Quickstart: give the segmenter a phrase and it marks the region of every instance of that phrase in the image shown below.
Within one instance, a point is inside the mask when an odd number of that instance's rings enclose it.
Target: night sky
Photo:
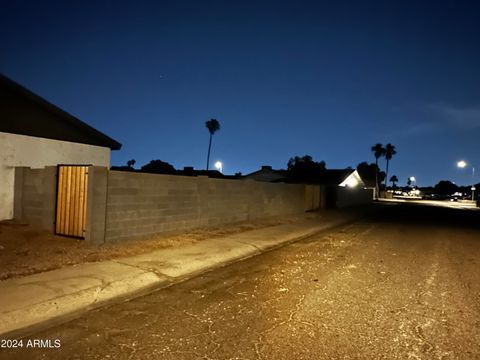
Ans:
[[[361,161],[375,161],[369,148],[377,142],[394,144],[399,152],[391,162],[390,175],[396,174],[403,186],[408,176],[416,176],[418,185],[432,185],[445,178],[463,184],[471,183],[471,168],[456,169],[456,161],[462,159],[477,167],[476,183],[480,180],[480,3],[473,1],[288,1],[80,1],[17,1],[2,1],[0,16],[0,72],[122,143],[122,150],[112,153],[112,165],[121,165],[133,157],[139,167],[152,159],[162,159],[181,169],[186,165],[204,169],[209,137],[204,121],[217,118],[222,129],[214,135],[211,162],[222,160],[226,174],[255,172],[262,164],[284,169],[290,156],[310,154],[316,161],[325,160],[328,168],[354,167]]]

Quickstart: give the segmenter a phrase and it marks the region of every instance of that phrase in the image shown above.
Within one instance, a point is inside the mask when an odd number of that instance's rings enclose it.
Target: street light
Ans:
[[[413,185],[415,188],[416,184],[416,178],[414,176],[410,176],[412,177],[409,177],[410,182],[413,183],[415,184]]]
[[[223,173],[223,165],[221,161],[217,161],[214,165],[216,169],[220,171],[220,173]]]
[[[474,193],[476,189],[474,185],[475,185],[475,169],[472,165],[472,185],[471,189],[472,193],[472,201],[474,201]],[[462,168],[462,169],[468,166],[468,164],[466,161],[462,160],[461,160],[457,162],[457,167]]]

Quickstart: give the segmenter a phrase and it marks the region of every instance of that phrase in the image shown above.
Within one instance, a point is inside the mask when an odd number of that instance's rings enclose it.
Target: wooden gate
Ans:
[[[57,194],[56,209],[55,234],[72,237],[81,238],[85,237],[87,205],[88,175],[88,166],[78,165],[59,165],[57,175]]]

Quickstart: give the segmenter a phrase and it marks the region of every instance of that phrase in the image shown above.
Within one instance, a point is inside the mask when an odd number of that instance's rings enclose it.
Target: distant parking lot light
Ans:
[[[468,164],[463,160],[461,160],[457,162],[457,167],[464,169]],[[472,191],[471,200],[474,201],[475,197],[475,188],[473,184],[470,191]],[[471,166],[472,168],[472,183],[474,184],[475,182],[475,167]]]
[[[221,161],[217,161],[215,164],[215,168],[221,173],[223,173],[223,165]]]

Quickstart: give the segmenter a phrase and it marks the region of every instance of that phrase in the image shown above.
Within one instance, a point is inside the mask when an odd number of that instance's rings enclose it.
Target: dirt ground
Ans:
[[[150,239],[126,243],[96,246],[90,246],[82,240],[52,235],[44,231],[39,231],[27,225],[6,221],[0,222],[0,280],[42,272],[80,263],[95,262],[145,253],[160,249],[194,243],[209,238],[220,237],[241,232],[294,222],[307,218],[318,217],[318,214],[311,213],[303,215],[245,222],[219,227],[203,228],[172,236],[161,236]]]

